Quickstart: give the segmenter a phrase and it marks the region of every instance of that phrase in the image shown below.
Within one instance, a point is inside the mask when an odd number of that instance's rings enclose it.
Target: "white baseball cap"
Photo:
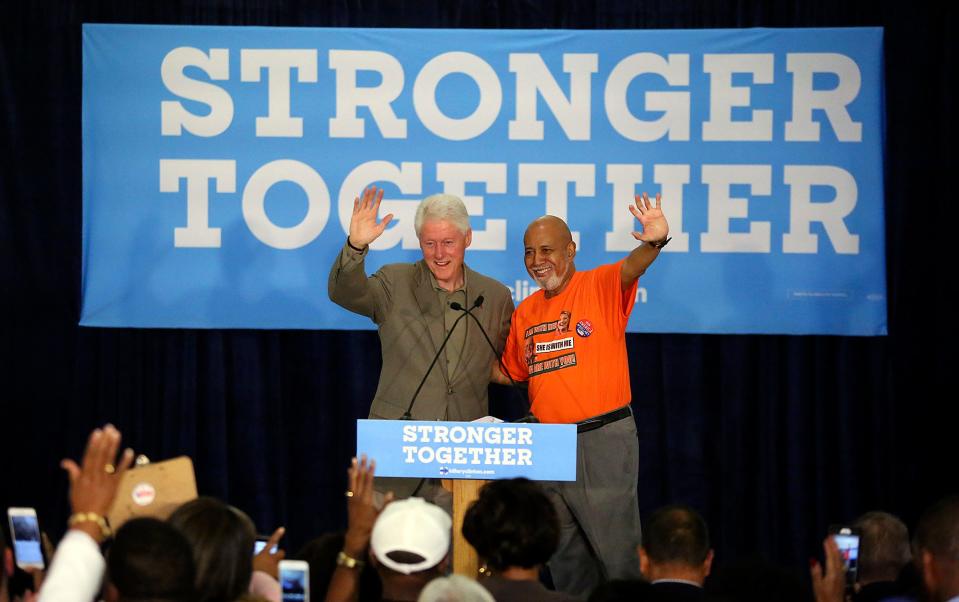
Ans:
[[[444,559],[449,551],[452,521],[449,515],[439,507],[420,498],[413,497],[388,504],[376,520],[372,532],[370,546],[377,560],[387,568],[407,575],[434,567]],[[391,554],[398,552],[411,553],[423,559],[411,562],[402,562],[392,558]]]

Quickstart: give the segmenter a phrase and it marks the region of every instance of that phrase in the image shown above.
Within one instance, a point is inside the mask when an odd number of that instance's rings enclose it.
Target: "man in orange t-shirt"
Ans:
[[[643,243],[620,262],[577,273],[574,263],[576,248],[567,225],[561,219],[547,215],[531,222],[524,236],[526,270],[542,288],[520,304],[514,313],[502,363],[515,381],[528,381],[531,411],[543,423],[577,423],[577,481],[544,483],[559,513],[562,528],[560,546],[549,564],[556,589],[584,598],[600,583],[609,579],[640,577],[636,552],[641,537],[637,493],[638,469],[638,440],[630,406],[631,398],[625,330],[635,299],[639,279],[668,241],[668,225],[662,212],[659,194],[654,205],[646,194],[636,196],[630,210],[643,227],[632,235]],[[507,377],[494,368],[494,381],[508,383]]]

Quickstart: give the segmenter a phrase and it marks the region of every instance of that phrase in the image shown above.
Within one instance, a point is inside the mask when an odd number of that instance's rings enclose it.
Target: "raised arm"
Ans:
[[[362,198],[355,198],[349,230],[348,245],[356,250],[362,251],[382,234],[393,218],[393,214],[388,214],[377,224],[377,218],[384,191],[373,186],[364,191]]]
[[[378,303],[383,301],[376,296],[383,290],[371,287],[372,279],[368,280],[365,270],[365,256],[370,244],[380,236],[393,218],[393,214],[388,214],[378,223],[377,218],[384,191],[371,186],[364,191],[362,197],[355,197],[347,241],[340,253],[333,262],[328,281],[328,295],[332,301],[350,311],[375,319]]]
[[[635,196],[634,205],[629,205],[629,210],[642,226],[642,232],[632,232],[632,236],[643,243],[631,252],[623,263],[621,271],[621,281],[623,291],[629,289],[659,255],[662,248],[668,241],[669,227],[661,208],[661,195],[657,193],[654,206],[651,202],[647,193]]]

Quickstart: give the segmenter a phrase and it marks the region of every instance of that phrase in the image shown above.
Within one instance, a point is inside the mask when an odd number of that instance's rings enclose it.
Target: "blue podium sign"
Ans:
[[[534,480],[572,481],[576,479],[576,426],[571,424],[533,424],[470,422],[442,422],[386,420],[357,420],[357,453],[376,460],[376,476],[489,480],[524,477]]]

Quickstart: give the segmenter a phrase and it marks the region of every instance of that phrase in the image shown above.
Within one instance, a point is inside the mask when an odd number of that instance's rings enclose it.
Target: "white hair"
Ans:
[[[435,578],[426,585],[418,597],[418,602],[495,602],[494,598],[485,588],[475,581],[462,575],[454,574],[447,577]]]
[[[462,200],[458,196],[447,194],[436,194],[425,198],[418,206],[415,215],[414,224],[415,234],[419,237],[423,224],[429,220],[443,220],[452,223],[464,236],[470,228],[469,216]]]

